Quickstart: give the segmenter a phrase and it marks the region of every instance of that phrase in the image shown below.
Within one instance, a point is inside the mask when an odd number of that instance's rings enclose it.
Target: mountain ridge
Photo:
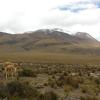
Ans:
[[[87,33],[81,32],[77,33],[74,35],[72,35],[68,33],[63,32],[62,30],[54,29],[55,30],[47,29],[41,29],[39,30],[27,32],[25,32],[21,34],[13,34],[2,32],[0,32],[0,52],[24,52],[37,50],[36,51],[53,52],[68,52],[75,53],[77,52],[82,53],[91,51],[94,52],[98,52],[100,48],[100,42]]]

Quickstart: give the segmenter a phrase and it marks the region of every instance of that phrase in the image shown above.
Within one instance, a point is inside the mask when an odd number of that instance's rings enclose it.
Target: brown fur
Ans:
[[[16,65],[13,63],[5,63],[4,72],[7,80],[9,76],[10,77],[12,78],[17,76],[17,69],[18,67],[16,63]]]

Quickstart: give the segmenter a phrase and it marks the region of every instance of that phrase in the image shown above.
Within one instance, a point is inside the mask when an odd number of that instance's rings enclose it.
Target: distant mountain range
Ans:
[[[51,52],[55,52],[59,53],[61,52],[68,53],[91,54],[100,54],[100,42],[93,37],[87,33],[81,32],[77,32],[76,34],[72,35],[61,30],[55,29],[41,29],[39,30],[30,32],[26,32],[22,34],[13,34],[2,32],[0,32],[0,52],[30,52],[35,50],[38,51]]]

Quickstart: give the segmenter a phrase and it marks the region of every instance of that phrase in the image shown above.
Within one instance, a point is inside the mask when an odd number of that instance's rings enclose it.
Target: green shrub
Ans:
[[[23,69],[20,73],[19,71],[19,76],[28,77],[36,77],[36,75],[34,71],[29,69]]]
[[[48,92],[47,91],[44,95],[44,100],[58,100],[58,98],[57,94],[56,94],[52,91]]]
[[[48,91],[50,92],[47,92],[39,96],[38,100],[58,100],[58,98],[57,94],[56,94],[52,91]]]
[[[96,84],[99,85],[100,83],[100,78],[95,78],[97,79],[94,79]]]
[[[0,83],[0,99],[2,99],[8,97],[9,94],[5,85],[1,85]]]
[[[64,83],[65,84],[66,84],[70,85],[75,88],[78,88],[79,87],[80,79],[77,77],[67,76],[66,78],[65,76]]]
[[[34,88],[24,83],[21,83],[17,81],[14,81],[7,84],[7,86],[8,94],[9,92],[9,97],[13,97],[13,96],[17,97],[26,98],[33,98],[38,97],[38,93],[39,94],[37,90]]]

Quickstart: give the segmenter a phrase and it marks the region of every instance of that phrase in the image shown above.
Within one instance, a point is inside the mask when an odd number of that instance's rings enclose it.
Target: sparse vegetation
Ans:
[[[100,67],[99,65],[81,64],[51,64],[47,63],[43,64],[29,63],[20,63],[20,68],[18,75],[19,79],[17,80],[11,80],[10,78],[7,80],[6,81],[3,75],[2,77],[2,70],[1,71],[1,78],[2,80],[0,82],[0,98],[8,98],[8,100],[21,100],[19,99],[24,98],[27,100],[66,100],[72,98],[74,98],[74,100],[77,100],[77,98],[80,100],[99,100],[100,96],[100,74],[99,76],[100,71]],[[0,68],[2,69],[2,68],[2,63]]]

